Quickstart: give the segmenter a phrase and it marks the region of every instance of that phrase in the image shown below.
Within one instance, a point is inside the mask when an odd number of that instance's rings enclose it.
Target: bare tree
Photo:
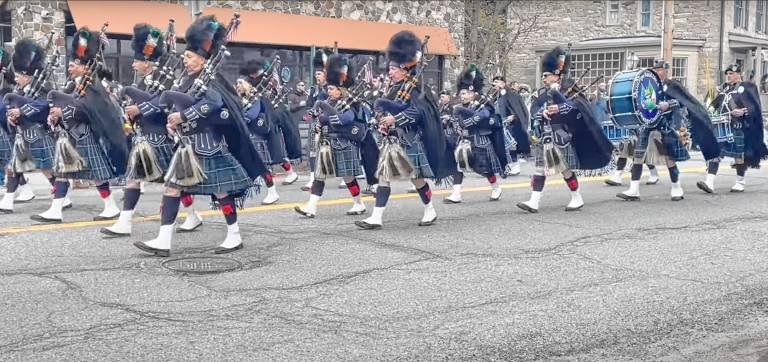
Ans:
[[[532,33],[540,30],[542,26],[540,14],[535,11],[535,7],[526,7],[526,11],[518,11],[512,7],[513,0],[500,1],[482,0],[465,0],[465,19],[469,20],[465,25],[465,66],[469,64],[476,64],[488,75],[500,73],[505,73],[509,54],[529,38]]]

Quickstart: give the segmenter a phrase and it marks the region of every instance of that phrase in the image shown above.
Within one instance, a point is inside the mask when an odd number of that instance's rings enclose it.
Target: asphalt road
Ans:
[[[160,265],[164,260],[143,254],[130,243],[155,237],[159,225],[155,218],[162,189],[152,185],[139,203],[134,233],[131,238],[103,239],[97,230],[104,225],[86,222],[102,208],[95,190],[73,191],[74,209],[65,213],[65,224],[52,227],[33,226],[28,217],[49,207],[45,187],[38,190],[41,197],[0,220],[0,360],[521,360],[735,360],[758,361],[768,356],[768,254],[765,217],[768,206],[768,171],[749,170],[746,194],[727,193],[736,175],[725,166],[717,183],[719,193],[710,196],[696,189],[695,182],[703,177],[703,162],[693,161],[682,165],[686,199],[680,202],[669,201],[669,179],[663,174],[661,185],[641,187],[642,201],[628,203],[613,196],[623,188],[605,186],[601,179],[581,180],[587,206],[580,212],[563,212],[569,197],[562,180],[550,178],[539,214],[526,214],[513,205],[528,198],[527,176],[504,179],[505,190],[501,202],[489,202],[485,179],[469,176],[463,204],[445,205],[439,202],[448,190],[434,192],[439,218],[435,227],[417,227],[422,208],[417,196],[404,193],[406,184],[395,184],[383,231],[359,231],[344,211],[350,206],[346,192],[330,187],[317,219],[302,219],[290,209],[308,196],[295,185],[280,187],[281,204],[262,208],[254,202],[239,216],[246,244],[244,250],[227,256],[243,265],[238,271],[213,274],[176,273]],[[212,249],[221,242],[225,228],[222,216],[210,211],[200,232],[176,236],[172,258],[212,256]],[[205,201],[198,198],[197,209],[205,209]]]

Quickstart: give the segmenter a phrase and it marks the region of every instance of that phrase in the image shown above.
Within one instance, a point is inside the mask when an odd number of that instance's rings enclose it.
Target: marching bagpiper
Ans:
[[[764,140],[761,103],[757,87],[754,83],[742,80],[742,70],[740,65],[732,64],[725,69],[726,82],[719,90],[719,94],[713,101],[710,107],[722,117],[726,117],[727,124],[723,124],[723,132],[729,128],[732,134],[720,141],[721,158],[730,157],[735,161],[733,165],[737,174],[736,181],[729,191],[734,192],[743,192],[745,188],[745,176],[747,168],[759,168],[761,160],[766,158],[768,154]],[[706,181],[700,181],[696,184],[700,189],[708,193],[713,193],[715,189],[714,181],[719,167],[720,159],[709,161]]]
[[[259,98],[250,100],[244,115],[250,134],[250,139],[262,160],[266,165],[287,164],[292,173],[289,162],[281,159],[283,154],[283,138],[277,124],[274,113],[268,108],[272,106],[272,101],[264,95],[252,95],[254,88],[263,82],[270,82],[265,73],[268,65],[264,59],[251,59],[240,68],[240,77],[235,88],[245,99],[255,96]],[[260,204],[264,205],[276,204],[279,200],[279,195],[275,186],[272,172],[268,169],[266,174],[262,175],[267,187],[267,194]]]
[[[418,225],[423,226],[433,225],[438,217],[432,202],[432,193],[426,179],[441,180],[453,174],[457,166],[451,152],[447,150],[446,140],[439,117],[436,98],[429,89],[420,90],[413,78],[423,65],[423,44],[411,31],[401,31],[390,39],[387,51],[389,62],[389,76],[392,83],[387,92],[387,98],[376,102],[375,111],[390,113],[379,121],[379,131],[387,136],[383,142],[392,142],[391,153],[382,153],[379,163],[379,183],[375,196],[375,205],[371,217],[354,223],[359,227],[365,229],[380,229],[382,225],[382,217],[391,193],[390,182],[394,173],[390,168],[389,160],[397,161],[400,165],[397,171],[400,177],[408,177],[416,189],[424,206],[424,213]],[[398,172],[406,169],[411,172],[405,176]]]
[[[12,78],[10,83],[16,84],[15,89],[12,93],[6,92],[14,101],[3,100],[3,116],[5,120],[0,138],[8,142],[7,158],[2,164],[7,182],[6,193],[0,201],[0,213],[12,213],[14,209],[14,202],[30,202],[35,196],[23,173],[39,169],[52,183],[53,151],[53,141],[47,130],[46,118],[49,105],[43,100],[23,96],[33,85],[35,76],[45,68],[45,51],[31,39],[23,39],[15,45],[12,58],[13,70],[5,69],[5,78]],[[7,58],[11,58],[11,54],[7,53]],[[4,59],[7,64],[9,59]]]
[[[62,223],[62,210],[69,187],[68,178],[97,181],[97,189],[104,203],[103,211],[93,220],[107,220],[116,219],[121,212],[113,197],[108,180],[115,177],[126,169],[127,155],[127,143],[123,132],[120,112],[111,101],[107,92],[100,81],[98,71],[103,65],[100,54],[103,44],[101,38],[104,28],[100,34],[83,27],[74,34],[69,56],[68,73],[74,87],[70,93],[63,93],[55,90],[48,93],[48,100],[52,105],[47,121],[60,129],[55,150],[55,176],[54,197],[48,210],[31,218],[36,221],[44,223]]]
[[[504,125],[507,135],[513,138],[510,140],[504,139],[509,146],[506,146],[509,157],[507,167],[505,171],[507,175],[512,176],[519,175],[521,171],[520,166],[519,157],[528,155],[531,151],[531,147],[528,132],[530,119],[530,115],[523,99],[517,90],[513,88],[507,87],[506,79],[502,76],[495,76],[493,79],[493,85],[499,92],[499,96],[495,106],[496,111]]]
[[[242,249],[242,239],[237,221],[237,212],[256,185],[253,180],[268,172],[249,139],[239,100],[230,82],[216,73],[226,53],[220,50],[227,35],[236,24],[234,19],[228,28],[219,23],[214,16],[203,16],[195,20],[186,31],[186,49],[183,55],[186,77],[177,91],[166,91],[161,95],[160,104],[173,104],[175,109],[168,117],[168,127],[180,139],[166,178],[165,190],[161,206],[161,224],[158,237],[150,241],[133,243],[136,247],[146,252],[163,257],[169,256],[175,223],[182,193],[197,195],[210,195],[216,206],[220,208],[227,224],[226,238],[214,251],[217,255]],[[209,63],[215,60],[214,67]]]
[[[541,66],[544,86],[532,106],[535,111],[531,127],[538,142],[533,147],[536,169],[531,182],[532,190],[530,200],[516,204],[519,208],[532,213],[537,213],[546,178],[547,171],[561,173],[571,193],[571,199],[564,211],[573,211],[581,209],[584,205],[575,170],[595,170],[604,168],[610,161],[613,146],[603,133],[595,118],[592,106],[579,88],[569,80],[564,81],[563,77],[567,76],[570,65],[570,57],[562,48],[558,47],[544,55]]]
[[[676,163],[690,159],[686,144],[691,135],[699,146],[706,160],[711,160],[720,156],[719,147],[710,127],[709,117],[705,109],[685,88],[681,83],[668,77],[669,63],[662,60],[656,60],[653,69],[660,79],[662,83],[661,99],[656,100],[659,109],[663,114],[659,122],[651,127],[645,127],[639,132],[637,144],[634,151],[634,158],[629,189],[618,194],[617,197],[629,201],[640,200],[639,187],[643,164],[667,165],[669,171],[671,186],[670,196],[672,201],[679,201],[684,199],[684,192],[679,179],[679,170]],[[682,109],[687,109],[688,119],[692,127],[689,131],[683,120]]]
[[[313,60],[315,83],[310,89],[307,104],[308,109],[311,109],[317,101],[323,101],[327,99],[326,80],[325,66],[330,55],[325,49],[320,49],[315,52]],[[317,150],[317,145],[314,145],[316,124],[316,118],[306,113],[303,120],[310,122],[307,143],[309,159],[310,177],[306,184],[300,188],[304,191],[310,191],[314,180],[316,166]]]
[[[159,92],[155,92],[149,99],[134,100],[135,104],[126,106],[124,111],[129,125],[132,129],[137,130],[134,147],[129,158],[124,193],[123,208],[115,225],[101,229],[101,233],[111,236],[127,236],[131,234],[134,210],[140,198],[142,182],[163,182],[163,177],[168,170],[173,154],[173,143],[166,129],[167,113],[159,104]],[[166,53],[166,37],[160,30],[146,23],[139,23],[134,26],[131,47],[134,54],[132,67],[139,80],[138,89],[144,91],[158,88],[153,82],[162,80],[153,78],[158,62]],[[199,213],[191,208],[193,200],[192,195],[183,195],[182,204],[188,208],[188,217],[177,231],[186,232],[195,230],[203,223]]]
[[[361,198],[361,189],[355,176],[361,175],[361,143],[366,137],[368,131],[364,121],[358,120],[360,106],[359,102],[346,105],[349,97],[349,91],[356,81],[352,74],[352,69],[347,58],[339,55],[333,55],[328,59],[325,70],[328,97],[327,101],[317,101],[312,112],[317,112],[318,119],[315,131],[319,135],[320,141],[317,160],[318,165],[315,174],[308,203],[302,206],[296,206],[294,210],[305,217],[314,218],[317,212],[317,204],[323,194],[327,177],[339,177],[343,179],[353,199],[353,205],[345,214],[350,215],[360,215],[366,213],[366,207]]]
[[[5,102],[0,102],[0,187],[4,187],[6,179],[6,168],[11,158],[12,143],[10,141]],[[0,47],[0,97],[12,91],[12,86],[14,83],[14,76],[9,66],[12,53],[6,52],[4,48]]]
[[[491,186],[490,201],[499,201],[502,192],[498,178],[504,171],[507,161],[502,129],[503,125],[498,119],[494,105],[495,99],[479,99],[483,96],[484,78],[481,72],[473,63],[459,77],[457,87],[460,104],[454,108],[453,124],[459,135],[455,153],[459,169],[453,176],[453,192],[442,201],[447,204],[461,203],[461,190],[465,171],[470,168],[487,179]],[[494,90],[498,95],[498,89]]]

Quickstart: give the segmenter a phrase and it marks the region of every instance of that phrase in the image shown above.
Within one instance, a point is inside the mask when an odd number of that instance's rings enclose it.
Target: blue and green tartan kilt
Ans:
[[[580,163],[575,150],[570,142],[569,144],[562,146],[555,145],[566,167],[571,170],[580,170]],[[532,146],[532,152],[534,157],[535,167],[540,168],[546,168],[546,159],[544,150],[544,146],[541,142]]]
[[[362,167],[359,147],[352,145],[339,149],[332,147],[333,159],[335,167],[335,173],[336,177],[354,177],[362,174]]]
[[[5,173],[5,167],[9,164],[11,157],[11,151],[12,145],[10,142],[9,136],[2,130],[0,130],[0,172]]]
[[[74,142],[77,151],[84,160],[86,168],[82,171],[70,173],[58,173],[56,177],[79,180],[84,180],[105,181],[116,177],[114,170],[108,157],[103,149],[96,140],[92,133],[88,133],[85,137]]]
[[[496,174],[503,174],[503,170],[500,162],[492,144],[488,143],[487,145],[481,146],[472,145],[472,156],[470,162],[471,168],[477,173],[484,176],[490,176]]]
[[[168,182],[166,184],[187,193],[195,195],[231,194],[238,194],[243,193],[253,186],[252,182],[244,169],[234,156],[225,148],[220,151],[210,156],[205,156],[197,154],[206,178],[202,183],[192,186],[182,186]]]
[[[272,159],[269,151],[268,144],[267,140],[261,136],[253,134],[251,134],[250,139],[256,149],[257,152],[262,161],[266,165],[272,165]]]
[[[745,145],[745,137],[743,128],[735,129],[732,129],[733,137],[733,142],[720,142],[719,144],[721,151],[721,157],[731,157],[735,159],[744,159]]]
[[[690,159],[690,154],[683,144],[681,143],[677,132],[667,129],[660,129],[662,136],[662,140],[668,154],[667,159],[678,162],[685,161]],[[634,154],[635,159],[636,158],[644,159],[648,146],[650,137],[650,133],[657,129],[644,129],[639,135]]]
[[[408,145],[404,146],[406,153],[414,167],[414,178],[435,178],[433,171],[430,166],[427,156],[424,150],[424,146],[422,140],[412,142]]]
[[[53,168],[54,164],[54,143],[53,139],[49,134],[45,133],[37,140],[29,144],[30,153],[38,170],[49,170]]]

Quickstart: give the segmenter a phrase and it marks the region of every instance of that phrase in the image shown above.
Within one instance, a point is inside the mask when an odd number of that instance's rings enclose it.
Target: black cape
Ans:
[[[741,84],[744,88],[744,93],[737,93],[733,98],[738,107],[747,108],[746,127],[744,131],[745,141],[745,163],[752,168],[758,168],[761,160],[768,158],[768,149],[764,142],[764,138],[761,103],[758,90],[755,84],[751,82],[742,82]]]
[[[127,167],[128,152],[128,148],[122,125],[122,119],[120,111],[112,101],[111,97],[98,78],[94,78],[92,82],[86,89],[85,95],[81,98],[84,111],[88,117],[88,121],[91,128],[94,132],[101,146],[105,151],[110,160],[116,174],[120,175],[124,174]]]
[[[229,150],[242,166],[250,178],[254,180],[266,173],[267,169],[257,152],[249,137],[249,131],[246,123],[243,117],[243,112],[240,100],[237,96],[234,88],[222,75],[215,77],[208,86],[220,93],[224,103],[224,107],[228,109],[229,119],[233,126],[219,127],[219,132],[225,137]]]
[[[603,131],[601,126],[594,112],[594,108],[590,102],[582,92],[571,100],[579,111],[579,114],[567,120],[568,127],[572,136],[571,143],[576,153],[579,160],[579,165],[582,170],[593,170],[602,169],[610,163],[614,147]],[[558,90],[551,89],[546,92],[548,100],[556,104],[566,101],[566,97]],[[561,89],[569,89],[569,81],[564,81],[561,85]],[[537,101],[540,103],[541,99]]]
[[[501,117],[501,121],[504,122],[504,126],[508,128],[517,143],[517,148],[516,152],[522,154],[528,154],[531,152],[529,138],[527,131],[529,123],[529,113],[525,106],[521,96],[516,92],[508,90],[503,96],[500,96],[498,103],[498,112]],[[505,120],[510,114],[515,116],[516,121],[510,124],[506,124]]]
[[[423,92],[419,89],[413,89],[411,101],[421,112],[422,120],[421,126],[422,128],[422,134],[426,155],[437,182],[438,182],[456,173],[457,168],[455,158],[453,154],[453,150],[448,148],[444,131],[440,119],[436,99],[431,90],[425,88]]]
[[[687,109],[689,122],[691,126],[691,135],[694,142],[698,144],[705,160],[712,160],[720,157],[720,149],[716,138],[712,130],[712,124],[706,109],[694,96],[690,94],[680,82],[668,78],[664,83],[666,96],[677,100],[681,106]]]

